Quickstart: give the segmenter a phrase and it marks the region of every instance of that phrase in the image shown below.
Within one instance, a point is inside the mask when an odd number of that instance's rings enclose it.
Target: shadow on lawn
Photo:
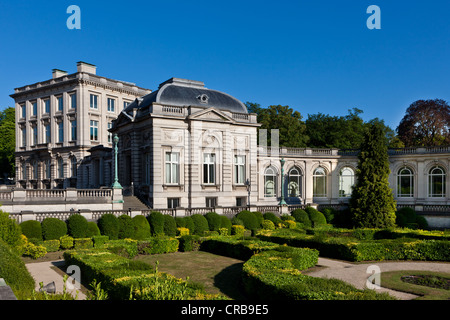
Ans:
[[[214,278],[214,286],[218,288],[223,294],[235,300],[246,300],[247,298],[244,293],[242,281],[242,274],[243,262],[233,264],[221,270]]]

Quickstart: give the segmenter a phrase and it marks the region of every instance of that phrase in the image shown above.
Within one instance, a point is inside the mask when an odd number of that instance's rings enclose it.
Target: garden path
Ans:
[[[304,273],[310,276],[326,278],[334,278],[339,279],[351,284],[357,288],[362,289],[366,288],[366,280],[374,273],[367,268],[370,266],[377,266],[381,272],[408,270],[421,270],[441,272],[445,272],[450,273],[450,263],[442,262],[403,261],[376,261],[365,263],[354,263],[332,259],[319,257],[318,263],[315,268]],[[382,287],[383,283],[380,283],[381,288],[375,290],[379,292],[387,292],[398,299],[405,300],[410,300],[415,298],[418,296],[411,294],[397,291],[385,288]]]

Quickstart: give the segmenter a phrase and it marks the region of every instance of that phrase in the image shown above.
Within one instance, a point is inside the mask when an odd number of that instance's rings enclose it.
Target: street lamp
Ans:
[[[280,206],[285,205],[287,205],[284,198],[284,166],[285,162],[284,157],[280,160],[281,166],[281,200],[279,204]]]
[[[118,147],[119,137],[116,135],[118,134],[114,134],[113,140],[114,144],[114,156],[115,166],[114,182],[112,186],[112,188],[117,189],[122,189],[122,187],[119,182],[118,179],[118,160],[117,162]]]

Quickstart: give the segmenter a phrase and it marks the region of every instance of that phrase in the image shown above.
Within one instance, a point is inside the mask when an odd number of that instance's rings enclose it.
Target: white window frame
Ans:
[[[216,154],[214,153],[204,153],[203,156],[203,184],[215,184],[216,182]]]
[[[165,183],[167,184],[171,184],[175,185],[180,183],[180,153],[178,152],[171,152],[167,151],[164,153],[165,169]]]
[[[92,94],[91,92],[90,97],[90,109],[97,110],[98,110],[98,101],[99,96],[96,94]]]
[[[322,167],[319,167],[314,170],[313,175],[313,197],[316,198],[323,198],[327,197],[328,193],[327,192],[327,173],[326,169]],[[322,179],[324,180],[323,185],[323,189],[321,193],[316,192],[316,188],[318,181],[318,179]],[[323,171],[323,175],[322,173],[318,173],[318,171]]]
[[[99,133],[98,129],[99,121],[95,120],[90,120],[90,141],[98,141],[99,139]]]
[[[264,197],[269,198],[278,196],[277,195],[277,173],[276,169],[272,166],[268,166],[264,171]],[[270,193],[269,190],[273,190]]]
[[[428,197],[433,198],[442,198],[446,196],[446,172],[444,168],[438,165],[433,167],[428,171]],[[434,186],[435,180],[434,182],[435,177],[440,178],[442,185],[441,192],[439,193],[433,193]],[[437,169],[438,169],[443,173],[437,173],[433,172]]]
[[[246,156],[244,155],[235,155],[234,158],[234,165],[233,180],[234,184],[239,185],[244,185],[246,180]]]
[[[338,187],[339,198],[347,198],[351,197],[352,191],[351,193],[351,189],[354,185],[355,181],[355,173],[354,169],[348,166],[344,166],[339,172],[339,189]],[[349,193],[345,193],[343,194],[342,195],[341,190],[345,191],[344,188],[344,181],[348,179],[350,179],[350,188]],[[343,171],[351,171],[351,174],[344,174],[345,172]]]
[[[109,112],[113,112],[114,114],[115,110],[116,100],[115,98],[109,98],[108,96],[107,101],[107,111]]]
[[[287,196],[290,197],[301,197],[302,193],[302,179],[303,177],[302,172],[299,168],[294,166],[289,170],[288,177],[288,181]],[[296,184],[297,193],[292,194],[291,190]],[[295,170],[298,173],[294,173]]]

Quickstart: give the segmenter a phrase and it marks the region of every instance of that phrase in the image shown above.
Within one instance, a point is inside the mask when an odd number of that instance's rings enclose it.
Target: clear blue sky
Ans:
[[[154,90],[170,76],[204,81],[207,87],[229,93],[244,102],[249,101],[258,103],[265,107],[272,104],[288,105],[305,116],[320,112],[333,115],[345,115],[350,108],[357,107],[364,111],[363,117],[366,121],[378,116],[395,129],[410,104],[416,100],[438,98],[450,101],[450,0],[411,1],[395,0],[363,0],[221,1],[179,0],[165,1],[1,1],[0,6],[0,109],[14,105],[10,96],[15,87],[50,79],[53,67],[75,73],[77,61],[85,61],[97,65],[97,74],[115,79],[133,82],[140,86]],[[379,5],[381,12],[381,30],[369,30],[366,25],[368,5]],[[74,4],[81,8],[81,30],[69,30],[65,24],[70,15],[66,13],[67,7]]]

